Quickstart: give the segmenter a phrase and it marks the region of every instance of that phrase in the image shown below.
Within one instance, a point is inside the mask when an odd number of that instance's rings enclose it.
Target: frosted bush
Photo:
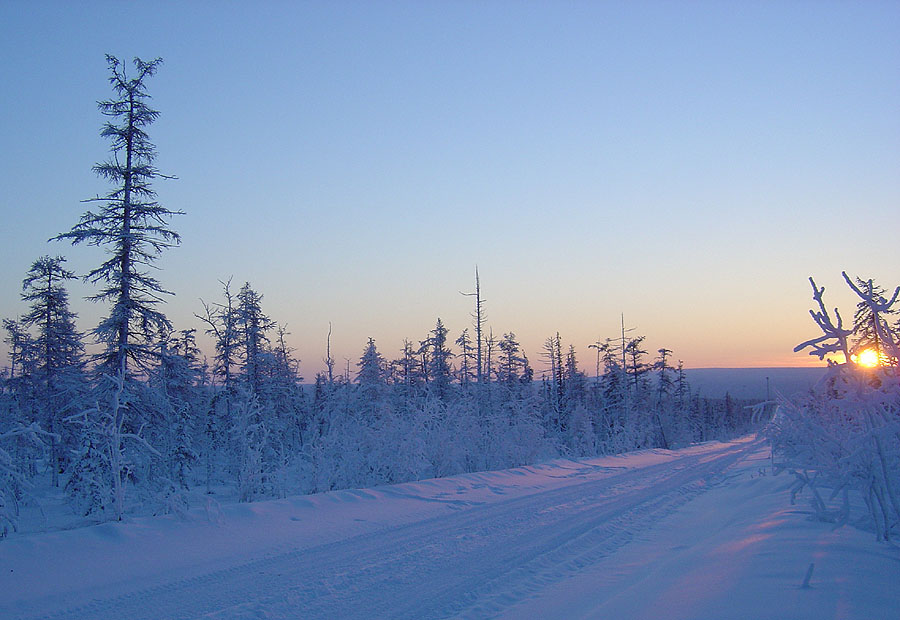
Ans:
[[[809,488],[816,517],[842,525],[850,519],[850,493],[858,493],[868,510],[863,519],[874,529],[879,540],[889,540],[900,528],[900,375],[898,364],[897,325],[890,323],[900,288],[888,300],[872,282],[853,281],[844,274],[844,278],[860,299],[853,329],[844,328],[840,314],[836,309],[834,320],[826,309],[822,296],[825,291],[810,280],[819,309],[810,312],[824,335],[797,346],[797,350],[807,348],[821,358],[831,354],[843,354],[844,363],[829,362],[826,378],[803,400],[782,402],[767,432],[772,444],[777,469],[791,471],[796,478],[792,497]],[[874,335],[878,364],[869,368],[853,361],[872,346]],[[840,498],[839,507],[830,507],[835,498]]]

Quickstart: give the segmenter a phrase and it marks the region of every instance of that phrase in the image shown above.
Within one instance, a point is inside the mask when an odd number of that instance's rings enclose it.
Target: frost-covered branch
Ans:
[[[810,314],[816,324],[822,331],[823,335],[799,344],[794,348],[794,352],[798,352],[806,348],[811,348],[809,354],[817,356],[822,360],[828,355],[840,352],[844,354],[846,360],[850,360],[850,347],[847,339],[854,333],[854,329],[844,329],[842,318],[838,309],[834,309],[837,325],[832,319],[824,303],[823,296],[826,287],[818,287],[811,276],[809,280],[813,290],[813,299],[818,303],[819,311],[809,310]]]

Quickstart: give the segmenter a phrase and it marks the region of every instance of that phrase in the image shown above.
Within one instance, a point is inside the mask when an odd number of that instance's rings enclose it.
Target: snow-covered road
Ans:
[[[0,617],[83,618],[234,618],[644,617],[703,618],[852,617],[884,608],[867,596],[872,579],[900,575],[897,548],[878,547],[868,536],[848,528],[835,532],[805,522],[798,509],[787,506],[786,477],[763,476],[768,454],[760,441],[748,438],[730,443],[712,443],[675,452],[649,451],[625,456],[569,461],[357,491],[345,491],[196,513],[189,522],[160,518],[17,538],[0,544]],[[827,573],[829,557],[844,563],[847,555],[831,548],[848,542],[860,564],[851,576]],[[834,578],[837,588],[797,589],[810,561],[821,564],[816,577]],[[773,613],[792,604],[792,614]],[[870,583],[856,587],[856,577]],[[793,547],[784,550],[787,535]]]

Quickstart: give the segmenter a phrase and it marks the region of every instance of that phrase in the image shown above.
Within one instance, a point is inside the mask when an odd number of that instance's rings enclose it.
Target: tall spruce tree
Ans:
[[[107,54],[111,85],[116,97],[97,103],[101,113],[107,118],[100,135],[111,140],[111,158],[93,167],[94,172],[113,186],[108,194],[85,201],[101,205],[96,212],[89,210],[69,232],[58,235],[55,239],[106,247],[109,258],[86,275],[87,280],[102,287],[90,300],[112,302],[112,311],[94,330],[94,334],[105,347],[100,359],[99,371],[109,374],[128,372],[131,362],[143,369],[152,354],[152,342],[154,334],[170,331],[171,327],[165,315],[156,308],[164,294],[171,294],[147,271],[163,250],[180,243],[179,235],[168,226],[169,218],[182,212],[167,209],[157,202],[152,182],[163,176],[154,165],[156,150],[145,129],[157,119],[159,112],[149,106],[145,81],[154,74],[162,61],[158,58],[148,62],[134,58],[135,76],[127,75],[125,63]]]

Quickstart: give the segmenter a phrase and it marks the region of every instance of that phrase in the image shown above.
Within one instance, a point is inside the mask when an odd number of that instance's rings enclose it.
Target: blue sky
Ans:
[[[44,253],[63,254],[80,274],[101,261],[100,249],[45,242],[73,225],[86,207],[78,202],[108,189],[89,169],[108,154],[95,101],[110,97],[104,55],[165,59],[147,86],[162,116],[150,130],[161,170],[179,177],[156,185],[161,203],[187,213],[173,222],[184,243],[161,258],[159,279],[176,294],[165,309],[178,328],[198,327],[199,299],[218,300],[220,278],[250,283],[264,295],[264,310],[287,327],[307,379],[320,369],[330,320],[336,357],[356,361],[370,335],[388,358],[397,355],[404,337],[420,341],[440,315],[454,337],[468,325],[475,264],[480,268],[489,323],[497,335],[514,330],[536,364],[542,342],[557,331],[593,366],[587,344],[616,334],[622,312],[652,350],[665,345],[689,366],[759,366],[809,363],[790,349],[813,334],[807,276],[814,275],[849,315],[853,300],[841,290],[840,270],[900,284],[896,236],[900,173],[900,4],[893,2],[267,2],[4,2],[0,3],[0,102],[0,205],[7,225],[0,251],[0,317],[24,312],[17,293],[30,262]],[[91,329],[107,308],[78,301],[81,330]],[[75,282],[71,294],[78,299],[93,289]]]

